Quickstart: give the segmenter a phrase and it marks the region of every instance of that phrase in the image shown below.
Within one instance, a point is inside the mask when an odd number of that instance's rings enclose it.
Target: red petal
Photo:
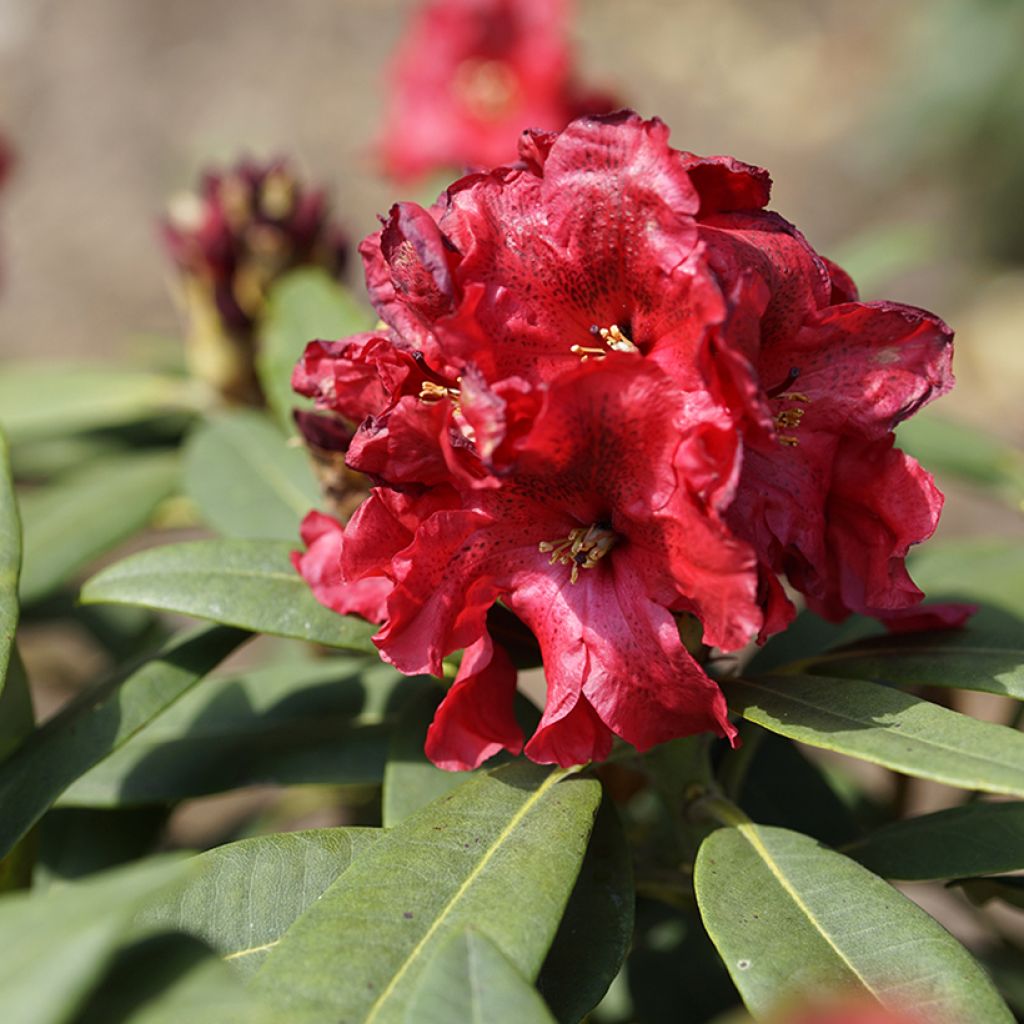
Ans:
[[[493,644],[486,630],[479,640],[466,649],[455,681],[436,713],[427,735],[425,750],[431,761],[440,768],[451,771],[471,770],[504,749],[516,755],[522,750],[523,736],[514,715],[516,670],[504,648]]]

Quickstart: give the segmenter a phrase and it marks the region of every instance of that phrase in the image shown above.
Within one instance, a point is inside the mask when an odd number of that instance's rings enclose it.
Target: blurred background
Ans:
[[[700,153],[728,153],[772,170],[775,208],[801,228],[819,250],[849,264],[867,297],[888,297],[934,309],[957,329],[960,387],[945,409],[1014,437],[1024,426],[1018,393],[1024,374],[1024,348],[1017,339],[1024,316],[1024,61],[1024,5],[1015,0],[867,0],[854,5],[836,0],[630,0],[579,0],[576,23],[580,78],[611,89],[639,111],[668,121],[676,146]],[[166,287],[168,268],[154,225],[170,194],[192,185],[200,168],[239,155],[291,154],[310,178],[332,188],[337,212],[356,239],[375,227],[375,215],[397,198],[423,197],[430,189],[396,187],[379,174],[369,151],[382,117],[384,69],[412,5],[406,0],[304,0],[284,6],[271,0],[75,0],[0,0],[0,126],[17,153],[17,168],[0,201],[0,239],[5,283],[0,298],[0,352],[3,356],[130,357],[133,337],[176,334],[179,324]]]

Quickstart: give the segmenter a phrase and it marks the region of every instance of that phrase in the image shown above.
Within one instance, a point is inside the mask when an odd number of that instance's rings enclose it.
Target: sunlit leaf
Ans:
[[[76,431],[135,422],[175,411],[194,411],[205,398],[202,389],[193,381],[186,378],[100,365],[71,365],[49,362],[5,364],[0,375],[0,421],[12,444],[31,439],[57,436]]]
[[[934,813],[893,823],[877,830],[867,837],[845,848],[845,853],[883,877],[905,880],[929,880],[1024,870],[1024,802],[975,802]]]
[[[185,452],[184,483],[186,492],[197,505],[205,522],[225,537],[289,540],[297,544],[300,521],[320,501],[320,494],[305,450],[289,444],[285,437],[264,415],[248,410],[234,410],[218,414],[198,427],[188,441]]]
[[[618,973],[633,939],[635,893],[630,850],[613,802],[606,795],[598,811],[584,861],[557,933],[543,965],[537,986],[555,1018],[562,1024],[575,1024],[597,1005]]]
[[[246,633],[234,629],[210,628],[170,642],[161,652],[135,670],[123,672],[76,698],[29,738],[0,767],[0,804],[5,812],[0,817],[0,857],[7,853],[74,780],[125,742],[147,722],[195,684],[248,637]]]
[[[18,586],[22,555],[22,537],[18,506],[11,477],[7,443],[4,435],[0,431],[0,700],[1,702],[19,616]],[[3,749],[5,730],[0,719],[0,753]]]
[[[140,914],[139,922],[148,926],[180,930],[205,941],[236,969],[247,975],[252,974],[296,919],[364,852],[377,842],[381,830],[366,828],[335,828],[284,833],[247,839],[221,846],[193,858],[186,882],[161,898],[152,899]]]
[[[405,1016],[405,1024],[510,1024],[555,1024],[555,1020],[537,992],[495,944],[475,930],[464,930],[451,937],[430,959],[417,982]]]
[[[25,529],[24,562],[20,590],[22,599],[26,604],[40,599],[71,579],[74,573],[146,524],[159,503],[172,494],[178,483],[180,465],[176,453],[155,452],[113,456],[85,467],[67,478],[26,494],[22,500]]]
[[[287,275],[271,291],[261,329],[260,345],[257,357],[257,368],[261,384],[269,406],[282,428],[290,434],[295,432],[291,409],[310,406],[309,401],[294,393],[290,385],[293,368],[310,340],[332,340],[371,329],[374,322],[372,313],[355,299],[351,293],[321,269],[303,268]]]
[[[90,987],[101,975],[130,928],[142,902],[183,877],[184,861],[160,859],[108,873],[89,881],[56,888],[40,896],[35,894],[9,896],[0,901],[0,946],[5,954],[0,959],[0,1020],[20,1024],[59,1024],[74,1019],[75,1010],[83,1003]]]
[[[145,725],[122,746],[75,781],[60,797],[58,804],[97,807],[169,802],[254,784],[354,784],[379,783],[383,774],[394,705],[400,707],[415,690],[414,683],[377,659],[332,657],[270,665],[226,677],[207,679]]]
[[[284,1010],[303,1009],[322,1013],[327,1019],[381,1023],[403,1021],[415,986],[428,961],[452,935],[470,926],[493,941],[527,979],[534,979],[550,944],[580,867],[600,797],[598,782],[519,762],[479,775],[390,830],[298,919],[253,978],[254,986]]]
[[[366,652],[376,651],[369,639],[377,628],[356,618],[337,615],[320,604],[290,562],[289,553],[297,546],[280,541],[232,540],[204,540],[157,547],[135,554],[101,571],[82,586],[82,602],[131,604],[198,617],[257,632],[319,642],[327,646]]]
[[[962,1024],[1012,1024],[1013,1018],[981,967],[953,937],[902,894],[855,862],[823,847],[810,838],[787,830],[749,824],[715,830],[701,847],[695,866],[695,889],[703,920],[749,1010],[760,1018],[797,999],[860,992],[894,1008],[927,1006],[935,1016]]]
[[[793,675],[727,681],[722,685],[732,709],[770,731],[807,744],[876,763],[902,773],[965,788],[1024,797],[1024,734],[1005,727],[980,721],[885,686],[859,680]]]

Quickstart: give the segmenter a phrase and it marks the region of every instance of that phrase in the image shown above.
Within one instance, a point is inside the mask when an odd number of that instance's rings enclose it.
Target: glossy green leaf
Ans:
[[[791,1001],[832,993],[864,993],[893,1008],[926,1006],[938,1017],[963,1024],[1012,1024],[1013,1018],[979,964],[944,929],[899,892],[855,862],[820,845],[808,837],[787,830],[748,824],[715,830],[703,844],[695,865],[695,891],[704,923],[748,1008],[759,1019]]]
[[[318,339],[331,340],[371,329],[374,322],[373,313],[356,300],[351,293],[321,269],[303,268],[287,275],[271,291],[261,328],[260,348],[257,357],[257,371],[270,408],[284,430],[290,434],[295,432],[291,409],[310,406],[310,402],[294,393],[290,384],[293,369],[309,341]]]
[[[194,685],[248,637],[238,629],[210,628],[170,642],[162,651],[133,671],[122,672],[99,686],[80,695],[30,737],[0,767],[0,805],[5,810],[0,819],[0,857],[7,853],[74,780],[125,742],[148,721]]]
[[[253,631],[318,642],[326,646],[366,652],[376,651],[369,639],[378,628],[358,619],[338,615],[320,604],[290,562],[290,552],[299,545],[280,541],[229,540],[202,540],[153,548],[131,556],[101,571],[82,586],[82,602],[133,604],[197,617]]]
[[[6,677],[0,689],[0,763],[4,760],[21,742],[31,731],[34,725],[34,714],[28,680],[16,646],[11,651]]]
[[[953,596],[995,605],[1024,619],[1024,546],[1017,537],[1011,539],[949,541],[924,545],[907,560],[914,581],[931,597]]]
[[[878,636],[810,658],[797,664],[803,671],[837,677],[873,680],[903,686],[936,686],[975,690],[1024,699],[1024,621],[998,608],[983,608],[964,629],[916,634]]]
[[[845,848],[845,853],[883,877],[904,880],[930,880],[1024,870],[1024,802],[973,803],[910,819],[899,821],[874,831],[871,835]]]
[[[24,562],[20,590],[22,599],[26,604],[37,601],[68,581],[74,573],[144,526],[159,503],[172,494],[177,487],[180,465],[176,453],[158,452],[115,456],[87,466],[67,478],[24,495],[22,506],[25,525]]]
[[[613,802],[605,795],[599,808],[581,869],[561,922],[538,979],[537,986],[555,1018],[562,1024],[576,1024],[599,1003],[620,970],[633,938],[635,894],[630,850]]]
[[[297,544],[301,519],[320,502],[320,493],[306,451],[291,444],[265,415],[249,410],[235,410],[217,415],[198,427],[188,441],[185,452],[184,487],[208,525],[226,537],[287,540]]]
[[[33,894],[9,896],[0,901],[0,947],[5,952],[0,959],[0,1020],[20,1024],[59,1024],[74,1019],[75,1010],[84,1002],[88,991],[109,964],[144,901],[183,877],[184,861],[161,859],[103,874],[90,881],[55,888],[40,896]]]
[[[600,796],[598,782],[518,762],[475,777],[387,832],[365,856],[359,858],[290,929],[253,978],[254,986],[286,1011],[296,1008],[323,1014],[326,1019],[379,1024],[404,1021],[415,986],[427,962],[453,934],[472,926],[493,941],[528,980],[535,977],[551,942],[582,861]]]
[[[959,478],[973,484],[997,490],[1014,507],[1019,509],[1024,495],[1024,456],[1013,446],[990,434],[965,424],[952,421],[930,412],[915,416],[901,424],[898,431],[898,444],[940,478],[946,476]]]
[[[415,690],[414,683],[377,659],[335,657],[275,664],[228,677],[207,679],[149,722],[118,749],[71,784],[57,802],[63,806],[111,807],[176,801],[253,784],[380,784],[395,711]]]
[[[770,731],[807,744],[875,763],[905,774],[964,788],[1024,797],[1024,734],[1005,727],[982,722],[888,687],[858,680],[795,675],[726,681],[722,686],[732,709]]]
[[[279,1017],[244,988],[242,981],[202,942],[183,934],[161,934],[141,939],[119,950],[113,964],[74,1020],[74,1024],[197,1024],[283,1024]],[[290,1019],[286,1024],[301,1024]]]
[[[366,828],[334,828],[276,834],[238,841],[213,849],[192,859],[187,883],[148,903],[138,918],[147,927],[181,930],[205,941],[234,967],[246,975],[252,974],[297,918],[363,853],[377,843],[381,830]]]
[[[205,398],[201,388],[188,378],[162,375],[95,364],[75,366],[49,362],[5,364],[0,375],[0,421],[12,444],[31,439],[57,436],[82,430],[136,422],[174,411],[194,411]]]
[[[18,506],[11,476],[7,443],[4,434],[0,430],[0,698],[1,702],[19,616],[18,588],[22,554],[22,537]],[[3,745],[4,727],[0,721],[0,751]]]
[[[453,935],[432,957],[423,971],[413,993],[404,1019],[406,1024],[530,1024],[555,1024],[555,1020],[537,992],[495,944],[477,931],[468,929]]]
[[[427,758],[424,751],[427,730],[437,707],[444,695],[444,689],[439,680],[428,681],[406,705],[399,716],[390,738],[387,762],[384,773],[382,801],[382,821],[385,828],[393,827],[413,813],[462,784],[470,775],[465,772],[448,772],[435,767]]]

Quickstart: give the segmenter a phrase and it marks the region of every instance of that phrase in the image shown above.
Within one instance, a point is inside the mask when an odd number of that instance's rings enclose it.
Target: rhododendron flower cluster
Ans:
[[[387,172],[401,179],[413,178],[436,168],[492,166],[515,158],[515,140],[523,124],[558,130],[579,115],[607,112],[618,105],[608,94],[584,90],[574,81],[568,34],[571,0],[428,0],[418,11],[394,58],[385,133],[378,144]]]
[[[283,273],[303,265],[320,266],[337,278],[346,264],[348,241],[343,231],[331,221],[329,204],[323,191],[307,189],[283,159],[262,163],[245,159],[223,172],[205,172],[195,193],[183,193],[173,201],[162,227],[166,248],[180,274],[190,325],[190,362],[195,373],[235,399],[259,401],[259,390],[254,371],[254,326],[261,315],[269,288]]]
[[[334,342],[312,342],[295,372],[294,386],[352,430],[346,463],[376,485],[346,525],[317,512],[306,517],[297,565],[323,604],[381,624],[374,640],[384,658],[403,672],[443,674],[443,660],[461,649],[461,665],[428,733],[427,754],[443,768],[471,768],[502,749],[518,753],[525,741],[513,713],[516,669],[488,626],[496,604],[519,618],[538,640],[548,684],[544,713],[524,752],[536,761],[568,766],[607,756],[615,735],[640,748],[703,730],[734,737],[722,694],[680,638],[680,618],[700,622],[704,644],[731,652],[784,628],[796,612],[782,578],[817,612],[836,621],[854,611],[917,626],[928,621],[903,561],[909,547],[934,531],[943,500],[928,473],[893,445],[895,425],[951,386],[951,332],[925,311],[887,302],[860,302],[847,274],[817,254],[793,226],[768,209],[768,173],[727,157],[702,158],[670,148],[665,124],[627,113],[576,120],[560,133],[523,132],[518,162],[457,180],[431,209],[400,202],[360,249],[381,330]],[[938,617],[953,623],[964,611],[945,608]]]

